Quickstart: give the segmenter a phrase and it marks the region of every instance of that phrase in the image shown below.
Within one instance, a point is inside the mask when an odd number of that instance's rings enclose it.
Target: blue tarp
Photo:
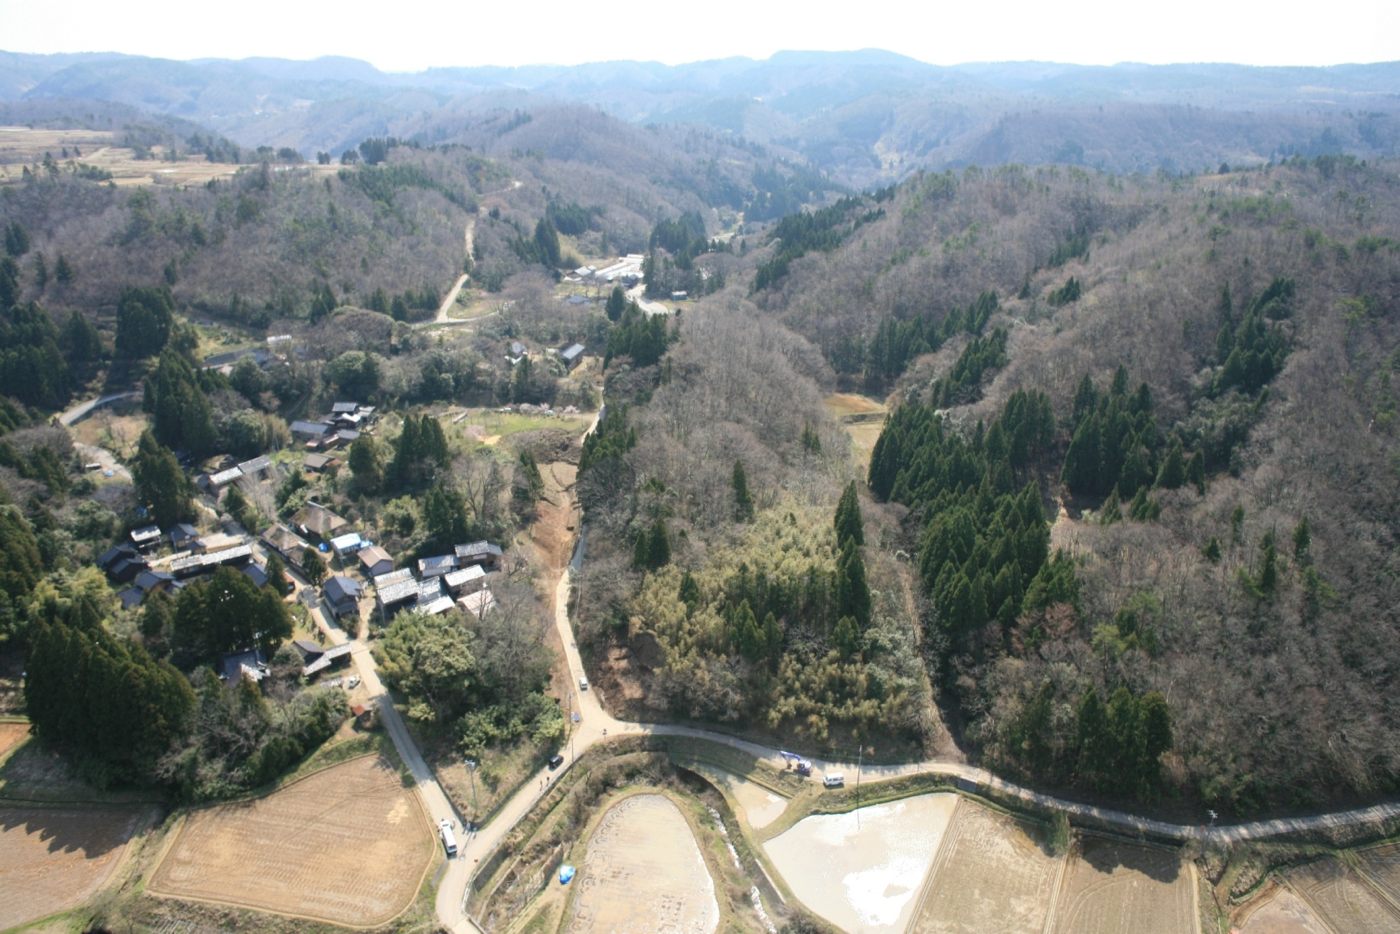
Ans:
[[[563,864],[560,869],[559,876],[561,884],[566,885],[573,879],[576,873],[576,869],[571,865]]]

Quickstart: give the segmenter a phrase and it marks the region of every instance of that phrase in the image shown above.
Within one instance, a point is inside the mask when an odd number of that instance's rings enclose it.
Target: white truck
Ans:
[[[825,774],[823,781],[824,786],[828,788],[838,788],[844,786],[844,777],[842,773],[838,772],[830,772]]]
[[[454,834],[452,821],[446,818],[439,820],[439,832],[448,858],[455,858],[457,854],[458,849]]]

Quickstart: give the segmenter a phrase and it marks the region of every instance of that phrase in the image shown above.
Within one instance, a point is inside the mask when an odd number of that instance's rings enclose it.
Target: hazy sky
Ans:
[[[1400,59],[1400,3],[1395,0],[1331,0],[1295,14],[1302,4],[1201,0],[1138,4],[1125,0],[1016,0],[1009,2],[890,0],[781,2],[706,0],[690,3],[596,3],[394,0],[376,3],[248,0],[221,4],[173,0],[68,0],[0,0],[0,50],[26,52],[114,51],[170,58],[271,56],[302,59],[335,54],[364,59],[387,71],[417,71],[430,66],[506,65],[636,59],[677,63],[736,55],[763,58],[778,50],[883,48],[936,64],[1034,59],[1089,64],[1221,61],[1268,65],[1390,61]]]

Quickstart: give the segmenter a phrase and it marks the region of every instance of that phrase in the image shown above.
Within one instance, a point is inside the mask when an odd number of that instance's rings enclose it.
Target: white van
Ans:
[[[823,781],[824,786],[828,788],[836,788],[844,786],[844,777],[842,773],[838,772],[832,772],[825,775]]]
[[[579,677],[579,685],[580,691],[587,691],[589,687],[588,681],[586,677]]]
[[[448,858],[455,858],[458,851],[457,845],[453,831],[453,825],[451,821],[445,818],[440,820],[439,825],[440,835]]]

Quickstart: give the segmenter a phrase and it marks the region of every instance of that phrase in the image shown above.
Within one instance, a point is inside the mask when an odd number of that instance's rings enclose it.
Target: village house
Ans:
[[[318,503],[309,501],[292,516],[292,523],[299,528],[303,535],[313,535],[320,539],[328,541],[338,535],[343,528],[348,525],[348,521]]]
[[[303,459],[303,467],[307,472],[320,473],[337,471],[341,464],[340,459],[332,455],[321,453],[308,453]]]
[[[234,683],[243,678],[249,679],[256,683],[261,682],[269,673],[268,661],[260,650],[252,649],[240,652],[230,653],[222,656],[217,667],[219,677],[226,682]]]
[[[398,612],[416,603],[419,592],[419,582],[413,578],[411,570],[404,568],[376,578],[375,585],[377,607],[381,617],[381,621],[387,623],[390,618]]]
[[[336,575],[327,580],[323,588],[323,594],[327,604],[336,618],[358,614],[358,602],[362,586],[356,581],[342,575]]]
[[[503,553],[502,547],[484,540],[455,546],[454,553],[458,567],[473,564],[478,564],[488,571],[499,570]]]
[[[458,569],[443,575],[442,579],[447,590],[456,597],[479,590],[485,583],[486,572],[482,566],[473,564],[467,567]]]
[[[358,552],[365,544],[360,535],[355,532],[350,532],[332,538],[329,543],[336,555],[343,559]]]
[[[323,647],[314,642],[299,639],[292,642],[293,646],[302,658],[303,664],[302,676],[309,678],[331,668],[342,668],[348,666],[351,659],[353,646],[350,642],[328,647]]]
[[[241,568],[241,572],[251,580],[254,584],[260,588],[268,585],[270,579],[264,567],[258,565],[250,562]]]
[[[362,574],[367,578],[376,578],[393,571],[393,561],[390,555],[382,547],[371,545],[360,549],[357,556]]]
[[[567,369],[571,370],[578,365],[581,360],[585,350],[585,346],[579,343],[574,343],[559,352],[559,357]]]
[[[193,525],[186,523],[177,523],[169,533],[172,546],[175,550],[180,551],[193,549],[199,541],[198,531]]]
[[[331,426],[322,422],[313,422],[302,420],[292,421],[290,428],[291,434],[295,439],[309,443],[314,442],[318,443],[330,433]]]
[[[287,564],[302,571],[302,557],[306,548],[310,547],[309,543],[289,528],[278,523],[262,534],[261,539],[265,546],[279,554]]]
[[[446,574],[457,567],[457,559],[455,555],[441,555],[421,559],[418,563],[418,571],[421,578],[429,578]]]
[[[478,591],[467,594],[456,602],[466,611],[474,615],[479,619],[484,617],[486,613],[495,608],[497,604],[489,588],[484,588]]]
[[[162,530],[157,525],[151,525],[132,530],[130,534],[131,540],[139,551],[146,552],[159,546],[162,536]]]
[[[240,462],[237,466],[244,477],[256,477],[262,473],[270,469],[272,463],[269,455],[260,455],[244,462]]]

